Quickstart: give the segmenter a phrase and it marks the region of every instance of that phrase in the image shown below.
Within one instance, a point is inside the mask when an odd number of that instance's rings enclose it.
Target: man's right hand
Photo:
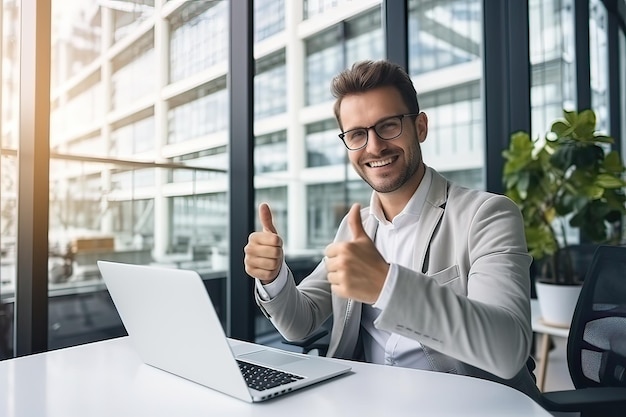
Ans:
[[[254,232],[249,235],[248,243],[244,249],[245,256],[244,259],[245,271],[251,276],[260,280],[265,284],[267,284],[275,280],[279,273],[283,262],[283,242],[280,236],[278,235],[272,219],[272,215],[269,207],[266,203],[262,203],[259,207],[259,217],[263,230],[260,232]]]

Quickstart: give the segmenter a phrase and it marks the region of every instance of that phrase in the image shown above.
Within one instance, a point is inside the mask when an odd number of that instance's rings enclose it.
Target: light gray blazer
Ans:
[[[532,258],[528,255],[520,211],[512,201],[503,196],[465,188],[450,182],[430,168],[432,172],[432,183],[422,212],[420,229],[424,234],[416,240],[414,271],[400,266],[397,284],[393,290],[392,301],[374,323],[377,328],[416,340],[421,343],[433,370],[480,377],[509,385],[537,399],[539,394],[532,375],[525,365],[528,358],[532,341],[529,268]],[[287,340],[301,339],[312,333],[332,314],[333,320],[328,356],[350,359],[363,359],[360,338],[361,303],[333,295],[326,277],[325,265],[323,261],[297,287],[291,275],[282,291],[270,301],[264,301],[257,295],[255,299],[263,312]],[[369,208],[362,208],[361,214],[366,232],[373,240],[379,223],[369,213]],[[352,237],[345,217],[336,234],[335,241],[345,241]]]

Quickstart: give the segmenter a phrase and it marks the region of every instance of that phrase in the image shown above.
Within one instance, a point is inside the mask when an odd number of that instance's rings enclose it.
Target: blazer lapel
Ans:
[[[350,359],[354,359],[353,355],[356,350],[360,327],[362,303],[356,301],[352,299],[347,299],[339,297],[333,295],[332,299],[333,305],[333,327],[331,333],[331,339],[328,351],[328,356]],[[372,216],[367,216],[365,220],[364,229],[372,241],[375,241],[378,223]]]
[[[417,239],[415,247],[415,260],[414,269],[423,273],[427,273],[429,247],[433,237],[434,232],[442,217],[447,199],[447,191],[448,185],[447,180],[435,171],[429,168],[426,168],[432,171],[432,180],[426,201],[423,208],[420,220],[420,231],[421,237]]]

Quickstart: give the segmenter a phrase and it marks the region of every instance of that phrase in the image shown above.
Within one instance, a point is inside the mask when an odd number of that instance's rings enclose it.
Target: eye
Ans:
[[[366,131],[363,129],[358,129],[348,132],[348,133],[346,138],[352,142],[354,142],[362,140],[366,137]]]
[[[385,120],[378,124],[377,128],[379,128],[377,130],[381,132],[392,132],[396,130],[399,126],[399,120],[397,119],[387,119],[389,120]]]

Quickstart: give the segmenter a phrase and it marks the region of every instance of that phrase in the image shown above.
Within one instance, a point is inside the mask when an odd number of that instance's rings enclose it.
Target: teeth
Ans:
[[[392,159],[390,158],[385,160],[379,161],[373,161],[368,164],[372,167],[379,167],[390,164],[392,161]]]

